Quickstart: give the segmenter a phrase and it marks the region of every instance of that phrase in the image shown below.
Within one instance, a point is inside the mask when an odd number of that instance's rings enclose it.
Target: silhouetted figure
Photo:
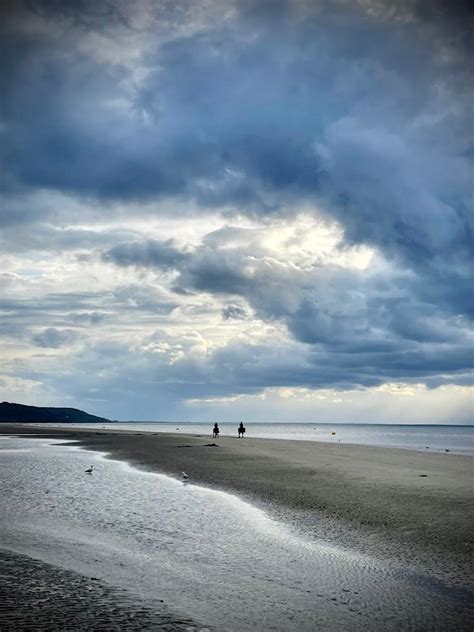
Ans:
[[[214,425],[213,432],[213,438],[218,438],[219,436],[219,427],[217,421]]]
[[[240,438],[244,438],[244,436],[246,429],[243,424],[243,422],[240,422],[240,424],[238,428],[238,437]]]

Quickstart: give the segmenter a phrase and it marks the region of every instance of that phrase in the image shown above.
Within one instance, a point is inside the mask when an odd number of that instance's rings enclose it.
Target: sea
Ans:
[[[73,441],[7,436],[0,437],[0,541],[3,549],[106,583],[143,602],[168,611],[170,624],[150,629],[166,630],[312,632],[430,630],[472,630],[473,618],[468,606],[473,594],[458,586],[447,584],[429,574],[333,545],[296,530],[235,495],[155,473],[146,472],[101,454],[79,448]],[[286,430],[248,424],[248,436],[283,436]],[[287,435],[308,438],[312,430],[286,427]],[[453,443],[447,430],[443,432],[445,445],[463,447],[459,438]],[[175,620],[193,621],[182,628],[171,623]],[[316,427],[314,432],[327,435],[333,430]],[[345,428],[337,427],[335,431],[344,437]],[[178,432],[192,430],[183,424]],[[199,425],[193,425],[193,432],[201,432]],[[84,471],[94,465],[92,476]]]
[[[363,445],[437,452],[451,452],[457,454],[474,455],[474,425],[415,425],[306,423],[257,423],[245,421],[246,438],[259,438],[288,439],[335,443]],[[212,435],[213,423],[184,422],[114,422],[105,424],[66,424],[69,426],[118,429],[144,432],[187,433],[201,435]],[[237,423],[218,422],[221,436],[237,436]]]

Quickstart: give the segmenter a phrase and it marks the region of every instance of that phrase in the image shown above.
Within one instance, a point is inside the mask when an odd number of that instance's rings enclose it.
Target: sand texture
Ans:
[[[166,612],[164,607],[154,609],[148,604],[140,605],[139,599],[132,599],[122,591],[110,587],[93,578],[83,576],[18,554],[0,550],[0,630],[4,632],[69,630],[83,632],[97,630],[124,631],[141,631],[180,632],[199,629],[189,620],[177,619]]]
[[[139,433],[126,431],[78,429],[56,430],[24,426],[4,427],[0,431],[13,434],[37,433],[78,440],[85,448],[106,452],[114,458],[125,460],[142,468],[165,473],[180,478],[183,470],[190,474],[190,481],[236,492],[283,518],[311,531],[314,536],[370,554],[398,559],[404,563],[423,565],[430,573],[464,586],[469,584],[472,570],[471,566],[473,510],[473,457],[448,454],[425,453],[408,450],[300,441],[223,437],[215,441],[209,436]]]

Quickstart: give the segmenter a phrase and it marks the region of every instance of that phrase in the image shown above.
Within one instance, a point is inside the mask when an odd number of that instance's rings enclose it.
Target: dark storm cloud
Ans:
[[[177,194],[194,197],[203,204],[232,205],[251,212],[276,212],[285,201],[317,200],[344,225],[348,240],[372,243],[430,269],[437,278],[439,267],[432,259],[439,249],[456,251],[459,264],[449,264],[455,278],[467,261],[472,225],[468,212],[471,178],[467,161],[470,96],[467,80],[469,59],[435,62],[437,40],[426,35],[425,24],[439,25],[446,18],[447,28],[460,30],[464,22],[455,11],[408,2],[401,13],[416,17],[414,24],[370,18],[360,10],[323,2],[303,20],[295,2],[242,4],[239,18],[229,24],[170,41],[148,58],[147,79],[132,91],[124,87],[130,71],[119,64],[106,64],[69,45],[69,30],[57,36],[53,47],[47,34],[7,32],[3,81],[6,172],[18,186],[49,187],[80,194],[119,199]],[[112,27],[113,3],[59,8],[56,3],[38,3],[53,23],[57,14],[91,15]],[[129,109],[116,109],[110,104],[124,99]]]
[[[386,22],[370,20],[361,12],[322,2],[305,20],[297,11],[297,3],[284,2],[276,4],[241,3],[239,18],[227,25],[171,41],[147,57],[148,77],[133,94],[123,86],[128,71],[119,64],[102,64],[74,46],[84,29],[61,32],[52,48],[47,32],[37,35],[7,31],[6,47],[8,61],[3,74],[7,97],[6,106],[8,172],[24,185],[45,186],[94,195],[119,198],[188,193],[207,203],[255,204],[269,209],[275,202],[275,193],[313,194],[319,192],[321,163],[313,144],[334,121],[370,106],[377,121],[383,107],[395,125],[424,108],[433,95],[431,81],[440,79],[432,69],[430,42],[416,43],[417,30],[408,26],[406,32]],[[37,3],[52,22],[66,13],[86,17],[93,14],[111,29],[114,3],[99,3],[99,9],[66,3],[61,11],[56,3]],[[110,106],[114,99],[125,99],[132,106],[127,110],[115,110]],[[457,68],[447,67],[443,79]]]
[[[460,364],[456,353],[447,347],[444,360],[440,353],[434,357],[433,369],[420,370],[416,355],[401,347],[393,354],[385,354],[389,364],[382,372],[374,371],[375,358],[369,355],[358,358],[352,354],[334,353],[285,340],[264,344],[254,344],[235,341],[205,355],[194,355],[189,352],[197,340],[173,337],[158,332],[148,342],[145,348],[138,349],[117,342],[99,343],[85,349],[80,357],[74,358],[74,372],[52,375],[24,374],[27,379],[41,378],[62,392],[74,393],[78,400],[94,403],[98,396],[97,377],[92,367],[101,366],[103,375],[100,382],[100,393],[107,392],[113,401],[121,403],[119,416],[124,419],[127,414],[132,418],[151,419],[175,417],[183,399],[197,399],[258,394],[268,386],[346,389],[376,387],[398,378],[416,383],[423,380],[430,388],[449,383],[446,375],[435,371],[447,371]],[[166,353],[155,353],[152,343],[168,345],[180,355],[171,363]],[[469,372],[465,371],[459,375],[459,384],[469,383]]]
[[[449,45],[458,50],[462,50],[469,54],[473,49],[472,29],[474,22],[471,0],[455,0],[448,2],[444,0],[409,0],[404,2],[396,1],[379,4],[386,5],[388,10],[402,18],[414,19],[420,24],[431,30],[445,45]]]
[[[107,251],[103,256],[104,261],[110,261],[122,266],[137,266],[169,268],[177,268],[181,262],[186,259],[186,254],[175,247],[173,239],[161,243],[154,240],[150,240],[145,242],[135,242],[120,244]]]
[[[429,300],[429,292],[423,292],[424,279],[407,272],[344,269],[336,266],[307,269],[285,264],[267,256],[255,256],[255,246],[228,246],[241,232],[228,229],[214,232],[203,241],[203,245],[175,262],[179,285],[194,292],[204,292],[225,297],[235,295],[246,301],[256,316],[265,321],[279,321],[285,325],[295,340],[313,347],[311,364],[311,368],[302,372],[293,370],[291,376],[282,370],[279,379],[272,367],[258,364],[251,374],[251,379],[264,382],[265,386],[297,384],[300,379],[307,385],[345,387],[352,382],[365,386],[376,385],[388,379],[402,380],[431,379],[448,372],[455,382],[457,373],[462,378],[472,364],[472,345],[469,320],[452,312],[448,301],[438,299],[443,293],[437,288],[438,304]],[[137,246],[135,258],[113,259],[115,264],[162,267],[159,246],[155,257],[146,243],[147,257]],[[246,317],[246,310],[242,307],[230,306],[222,311],[224,318]],[[237,367],[242,363],[249,368],[249,358],[240,357],[236,346],[233,359],[240,380],[245,379]],[[256,347],[242,345],[242,354],[256,353]],[[215,357],[217,362],[220,356],[218,351]],[[288,368],[286,358],[282,364]],[[263,371],[257,378],[258,369]]]
[[[472,192],[472,168],[467,160],[473,144],[470,122],[472,95],[468,79],[472,64],[453,34],[466,32],[467,16],[463,2],[448,10],[442,3],[405,3],[397,10],[389,3],[364,3],[365,8],[322,2],[304,10],[296,3],[240,3],[235,20],[176,38],[146,53],[146,80],[133,84],[130,68],[96,59],[79,45],[88,29],[79,21],[93,19],[113,30],[123,7],[116,3],[66,5],[44,2],[33,5],[54,26],[68,15],[72,25],[60,27],[53,44],[47,31],[33,32],[7,26],[4,41],[6,54],[2,77],[5,99],[3,111],[3,148],[7,181],[18,187],[44,187],[105,199],[138,199],[178,195],[198,200],[201,205],[223,205],[251,213],[282,213],[286,207],[310,200],[343,224],[347,241],[372,244],[422,272],[431,284],[457,286],[451,295],[459,312],[468,311],[466,272],[472,252],[472,219],[468,211]],[[439,51],[441,41],[457,53],[457,57]],[[6,222],[15,217],[7,208]],[[22,221],[29,221],[31,211],[26,211]]]
[[[201,293],[239,297],[260,319],[284,324],[296,341],[288,353],[299,352],[293,364],[262,345],[227,346],[206,360],[184,360],[156,369],[159,379],[168,374],[172,390],[187,382],[188,397],[198,393],[206,379],[210,395],[230,393],[235,384],[248,393],[267,385],[371,386],[394,378],[442,381],[447,373],[464,381],[469,361],[469,315],[472,311],[470,280],[472,253],[472,58],[469,53],[471,20],[468,2],[416,1],[304,2],[236,2],[232,19],[212,21],[196,30],[190,25],[126,58],[100,49],[132,32],[138,41],[147,32],[134,32],[131,3],[53,1],[4,4],[0,77],[3,186],[10,196],[0,217],[10,253],[33,243],[34,249],[86,247],[104,250],[104,260],[116,265],[176,271],[175,294],[185,296]],[[113,214],[113,204],[178,198],[206,209],[213,207],[258,218],[295,213],[300,207],[312,208],[343,225],[345,244],[369,244],[377,248],[400,274],[292,268],[259,253],[222,246],[223,234],[188,251],[173,243],[139,239],[134,234],[110,237],[87,230],[61,230],[40,223],[57,219],[51,208],[13,204],[14,197],[46,189],[101,204],[101,214]],[[109,296],[108,307],[169,314],[176,303],[146,286],[122,286]],[[16,306],[29,322],[37,311],[94,313],[108,298],[81,295],[50,295],[39,307],[30,301]],[[132,375],[154,388],[150,370],[158,354],[130,357]],[[61,341],[60,323],[38,334],[36,344]],[[95,351],[102,362],[126,351],[110,347]],[[180,11],[165,2],[161,8],[173,26]],[[62,226],[82,220],[64,210]],[[232,305],[223,310],[224,319],[239,316]],[[100,33],[102,45],[86,39]]]
[[[16,2],[17,7],[22,5],[26,8],[30,9],[32,13],[44,18],[53,19],[67,24],[71,24],[89,29],[103,30],[105,28],[109,29],[115,26],[127,25],[126,12],[121,11],[120,3],[113,0],[102,0],[99,2],[92,0],[29,0],[22,3],[21,0]]]

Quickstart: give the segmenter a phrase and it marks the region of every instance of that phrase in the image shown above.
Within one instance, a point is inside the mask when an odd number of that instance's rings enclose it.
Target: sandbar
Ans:
[[[322,541],[411,565],[456,585],[468,586],[472,577],[473,473],[474,457],[450,454],[421,452],[411,450],[291,440],[222,437],[216,440],[204,435],[152,433],[86,428],[59,428],[1,424],[0,433],[20,435],[34,434],[56,438],[73,439],[86,449],[108,453],[113,458],[131,463],[139,468],[167,474],[179,479],[183,470],[189,474],[190,482],[236,493]]]

